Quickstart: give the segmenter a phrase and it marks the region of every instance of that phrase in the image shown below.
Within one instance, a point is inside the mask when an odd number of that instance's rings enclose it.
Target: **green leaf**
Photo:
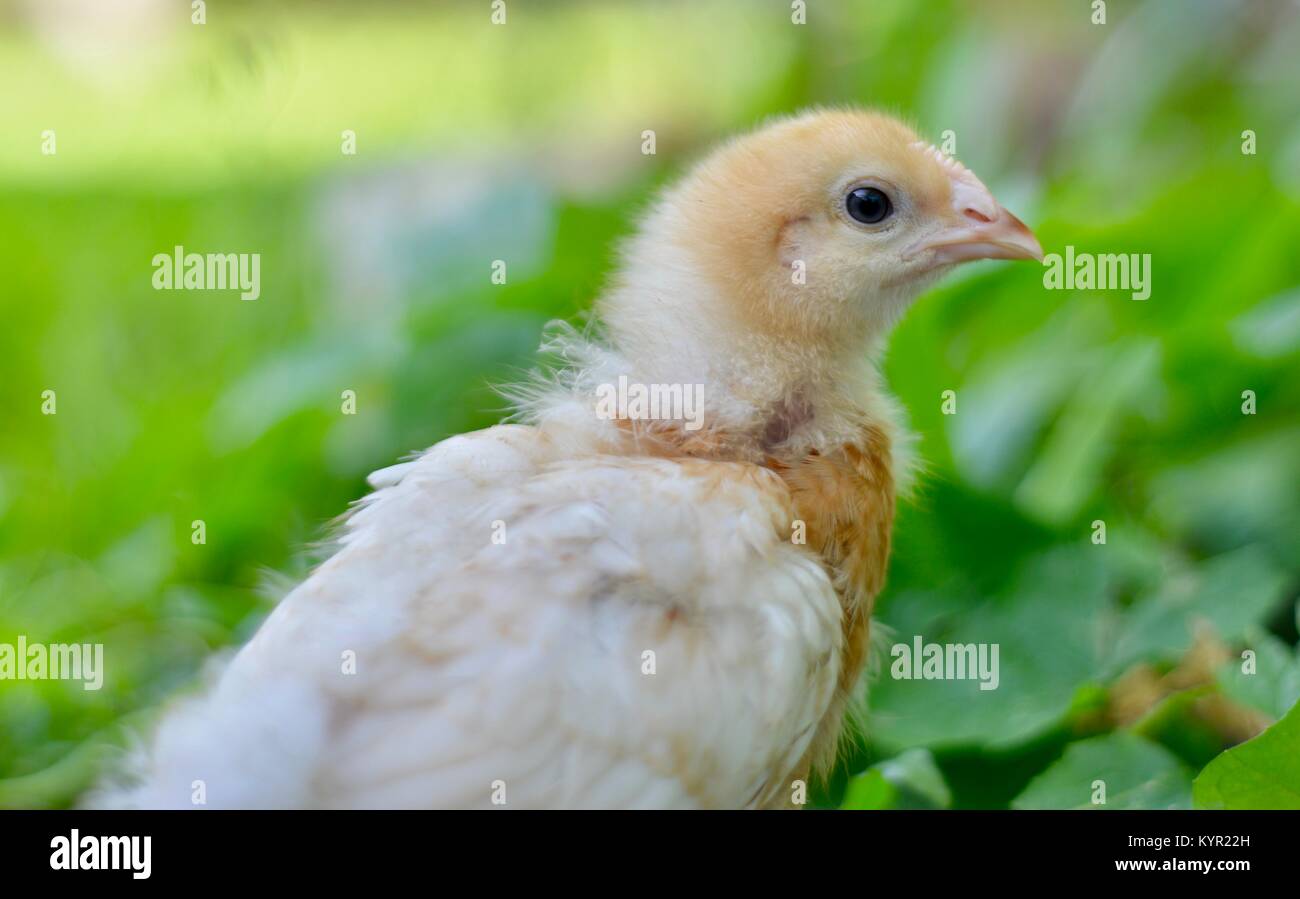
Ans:
[[[1300,655],[1279,639],[1260,629],[1253,629],[1246,637],[1245,650],[1254,653],[1249,673],[1246,658],[1236,658],[1229,661],[1216,672],[1216,682],[1229,699],[1263,712],[1275,719],[1280,718],[1300,700]]]
[[[961,392],[959,414],[945,416],[955,463],[961,474],[971,483],[985,489],[1013,486],[1028,463],[1034,444],[1066,398],[1088,372],[1090,346],[1100,341],[1100,314],[1095,307],[1076,302],[1065,305],[1041,329],[1012,347],[1006,347],[971,374]]]
[[[1115,674],[1137,661],[1176,660],[1191,646],[1196,622],[1208,623],[1222,640],[1241,641],[1247,632],[1264,621],[1280,599],[1287,577],[1263,550],[1250,546],[1209,560],[1193,573],[1171,577],[1156,595],[1137,603],[1123,615],[1116,630],[1116,637],[1109,651],[1108,673]]]
[[[886,624],[891,628],[893,646],[883,652],[882,671],[871,692],[871,734],[878,743],[894,748],[978,745],[996,748],[1016,747],[1065,719],[1080,691],[1093,681],[1098,670],[1106,597],[1106,573],[1096,561],[1097,548],[1087,545],[1053,550],[1025,565],[1009,595],[980,602],[945,593],[918,592],[894,598]],[[996,685],[988,690],[979,678],[911,679],[900,647],[911,647],[918,635],[925,644],[975,644],[997,650]]]
[[[1112,599],[1115,582],[1133,579],[1132,563],[1115,546],[1095,546],[1082,542],[1072,547],[1059,547],[1030,560],[1005,595],[982,599],[956,587],[943,591],[912,591],[893,596],[881,616],[894,644],[882,652],[881,675],[871,686],[871,734],[878,744],[894,751],[915,747],[942,749],[967,746],[1006,749],[1024,744],[1071,717],[1080,696],[1106,683],[1137,662],[1175,662],[1192,646],[1196,627],[1209,625],[1221,639],[1235,643],[1258,631],[1283,596],[1286,575],[1262,548],[1248,547],[1210,559],[1196,567],[1168,574],[1151,595],[1121,609]],[[982,690],[979,679],[914,679],[895,669],[894,647],[911,644],[918,635],[925,644],[998,645],[997,688]],[[1198,764],[1212,757],[1222,746],[1199,739],[1193,755]],[[1277,684],[1269,708],[1290,699],[1285,679]],[[1263,663],[1273,671],[1272,655]]]
[[[951,793],[930,753],[922,749],[914,749],[872,766],[849,781],[841,809],[868,810],[914,808],[950,808],[952,800]]]
[[[1259,357],[1266,358],[1283,357],[1300,350],[1300,289],[1293,289],[1261,302],[1231,322],[1231,329],[1237,345]]]
[[[1194,783],[1194,799],[1197,807],[1211,809],[1300,809],[1300,703],[1278,722],[1256,737],[1223,753],[1204,769]]]
[[[1190,779],[1187,771],[1173,755],[1159,746],[1126,732],[1118,732],[1070,744],[1061,759],[1032,781],[1011,806],[1020,809],[1146,809],[1187,808],[1190,804]]]
[[[1159,375],[1160,347],[1155,340],[1133,340],[1119,343],[1095,363],[1066,405],[1042,450],[1015,492],[1016,504],[1034,518],[1060,525],[1075,517],[1098,489],[1105,464],[1115,450],[1114,435],[1125,413],[1149,400],[1147,395],[1161,387]]]
[[[1170,532],[1189,533],[1198,543],[1210,548],[1226,548],[1252,542],[1270,544],[1278,558],[1293,558],[1300,554],[1300,504],[1295,503],[1296,483],[1300,482],[1300,455],[1294,451],[1300,440],[1300,429],[1292,425],[1259,433],[1259,429],[1243,428],[1245,439],[1235,439],[1231,444],[1220,441],[1200,457],[1157,472],[1151,483],[1151,512]],[[1238,413],[1239,389],[1227,397],[1233,412]]]

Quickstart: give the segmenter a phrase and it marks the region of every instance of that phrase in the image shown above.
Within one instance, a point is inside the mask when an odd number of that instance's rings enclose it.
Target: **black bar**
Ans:
[[[773,876],[773,866],[808,883],[822,882],[837,891],[874,888],[899,876],[930,886],[941,882],[1039,885],[1139,878],[1180,886],[1197,880],[1226,886],[1253,877],[1277,878],[1294,873],[1299,812],[1060,812],[902,811],[825,814],[814,811],[777,813],[423,812],[80,812],[0,812],[0,866],[8,883],[30,878],[53,885],[62,881],[211,887],[276,884],[337,888],[348,883],[375,885],[377,877],[414,876],[431,889],[452,888],[466,873],[496,885],[517,876],[539,888],[549,881],[576,884],[612,865],[640,882],[678,882],[697,866],[743,881]],[[149,878],[134,878],[131,862],[143,869],[143,858],[127,858],[117,870],[53,869],[59,838],[70,841],[74,828],[85,852],[87,837],[149,836]],[[1120,870],[1121,865],[1153,863],[1154,870]]]

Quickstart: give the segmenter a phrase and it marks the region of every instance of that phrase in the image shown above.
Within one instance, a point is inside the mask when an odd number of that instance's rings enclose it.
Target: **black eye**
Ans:
[[[892,213],[892,204],[888,196],[880,190],[870,187],[860,187],[850,191],[846,198],[846,208],[850,216],[857,221],[868,224],[880,223]]]

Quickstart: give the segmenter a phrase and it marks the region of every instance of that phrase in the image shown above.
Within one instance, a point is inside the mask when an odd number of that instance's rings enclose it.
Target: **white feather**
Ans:
[[[549,428],[508,425],[444,441],[413,462],[379,472],[382,485],[351,517],[336,555],[286,598],[226,670],[215,690],[166,717],[144,761],[141,785],[99,797],[98,805],[188,807],[200,781],[209,807],[492,807],[493,782],[504,782],[507,807],[735,807],[780,801],[834,690],[841,612],[832,584],[813,555],[787,540],[792,512],[779,479],[755,466],[622,457],[598,452],[574,460],[571,432],[561,441]],[[505,543],[493,543],[493,522],[506,522]],[[355,653],[356,674],[343,673],[347,652]],[[643,673],[647,652],[654,652],[654,674]]]

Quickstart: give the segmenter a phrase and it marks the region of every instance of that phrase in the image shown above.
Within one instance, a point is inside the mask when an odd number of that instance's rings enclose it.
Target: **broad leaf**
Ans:
[[[1012,805],[1020,809],[1148,809],[1187,808],[1190,804],[1190,777],[1177,758],[1161,747],[1124,731],[1070,744],[1061,759],[1032,781]]]
[[[1213,809],[1300,809],[1300,705],[1296,705],[1281,720],[1258,736],[1225,752],[1209,764],[1195,780],[1194,797],[1197,807]]]

